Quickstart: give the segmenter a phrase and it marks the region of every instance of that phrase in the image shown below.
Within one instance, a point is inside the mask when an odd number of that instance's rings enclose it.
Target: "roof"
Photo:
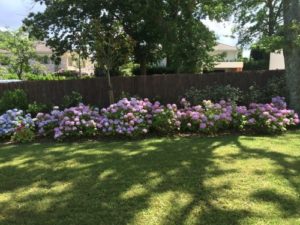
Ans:
[[[242,68],[244,67],[244,63],[242,62],[220,62],[213,68],[218,69],[225,69],[238,68]]]
[[[45,42],[39,41],[38,43],[37,41],[35,45],[36,53],[40,54],[38,53],[48,54],[52,54],[52,51],[50,47],[46,46]]]
[[[226,44],[218,43],[214,48],[215,51],[236,51],[238,50],[236,46],[231,46]]]

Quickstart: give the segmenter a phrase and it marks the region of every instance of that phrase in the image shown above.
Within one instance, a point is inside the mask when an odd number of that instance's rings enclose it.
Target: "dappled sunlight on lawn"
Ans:
[[[295,224],[299,221],[300,203],[299,199],[300,191],[300,151],[299,144],[300,132],[296,131],[280,137],[256,137],[244,136],[165,138],[155,138],[138,141],[114,141],[110,140],[73,143],[40,143],[20,146],[8,145],[0,147],[0,224],[18,225],[25,224],[37,225],[44,224],[64,225],[69,224],[104,224],[164,225],[179,224],[268,224],[272,223],[283,224]]]

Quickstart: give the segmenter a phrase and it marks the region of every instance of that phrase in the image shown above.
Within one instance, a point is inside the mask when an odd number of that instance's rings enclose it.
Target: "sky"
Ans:
[[[0,29],[10,28],[11,29],[15,29],[19,28],[22,24],[22,20],[31,12],[35,12],[43,10],[43,6],[36,3],[32,0],[0,0]],[[231,22],[225,22],[219,23],[212,21],[207,20],[203,22],[209,27],[209,29],[215,32],[218,38],[218,42],[230,45],[237,45],[237,39],[230,37],[232,34],[232,29],[234,24]],[[246,50],[243,55],[246,56],[249,54]]]

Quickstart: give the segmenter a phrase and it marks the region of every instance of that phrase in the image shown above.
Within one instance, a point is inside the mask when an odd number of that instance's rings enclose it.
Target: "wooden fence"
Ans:
[[[229,84],[244,90],[255,83],[263,88],[271,78],[284,75],[284,71],[250,71],[252,72],[230,73],[215,73],[196,75],[157,75],[147,76],[125,77],[112,77],[112,81],[116,98],[119,98],[123,92],[127,93],[132,96],[136,96],[152,98],[158,98],[164,103],[171,102],[177,102],[180,97],[191,87],[202,88],[217,84],[225,85]],[[0,97],[6,90],[22,89],[27,93],[30,101],[35,101],[48,104],[58,104],[62,103],[63,97],[74,91],[81,93],[84,98],[85,102],[102,107],[108,105],[108,95],[107,82],[105,78],[94,78],[96,79],[78,80],[52,81],[29,81],[16,83],[0,84]]]

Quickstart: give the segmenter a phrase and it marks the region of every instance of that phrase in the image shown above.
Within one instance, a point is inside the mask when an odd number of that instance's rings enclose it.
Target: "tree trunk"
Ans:
[[[78,76],[79,75],[80,78],[82,74],[81,63],[81,55],[79,52],[79,61],[78,66],[79,72]]]
[[[22,81],[23,67],[23,63],[20,63],[20,67],[18,72],[17,75],[20,81],[21,79]]]
[[[109,69],[107,69],[106,76],[107,74],[108,88],[108,93],[109,99],[109,103],[112,104],[114,103],[114,98],[113,87],[111,82],[111,78]]]
[[[295,109],[300,114],[300,48],[299,43],[295,43],[299,35],[299,30],[292,27],[295,23],[299,25],[300,23],[300,0],[284,0],[284,12],[285,42],[284,51],[286,70],[286,79],[289,91],[290,102],[291,108]]]
[[[275,34],[276,18],[274,10],[273,1],[274,0],[268,0],[267,5],[269,12],[268,27],[269,25],[268,30],[268,36],[270,37]]]

